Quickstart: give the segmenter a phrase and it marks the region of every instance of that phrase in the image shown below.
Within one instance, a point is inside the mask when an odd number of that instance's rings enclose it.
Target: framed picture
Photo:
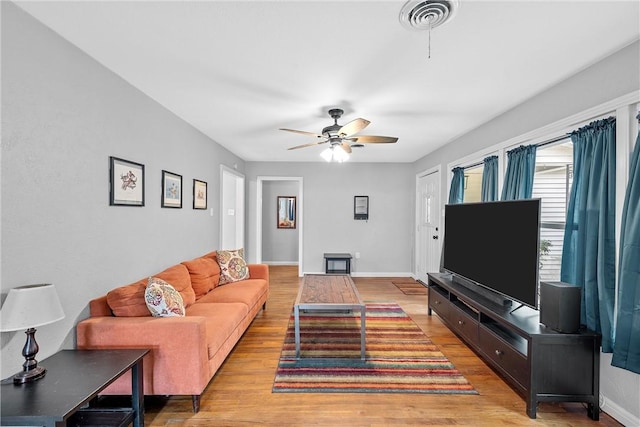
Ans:
[[[369,212],[369,200],[368,196],[354,196],[354,220],[368,220]]]
[[[207,209],[207,184],[206,182],[194,179],[193,182],[193,209]]]
[[[163,170],[162,173],[162,186],[161,207],[170,208],[182,208],[182,176]]]
[[[282,229],[296,229],[296,197],[292,196],[277,196],[277,228]]]
[[[114,157],[109,157],[110,165],[109,169],[110,181],[109,204],[112,206],[144,206],[145,202],[145,165]]]

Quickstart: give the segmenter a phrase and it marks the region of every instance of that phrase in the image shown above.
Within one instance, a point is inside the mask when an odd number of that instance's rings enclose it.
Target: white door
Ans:
[[[440,172],[437,171],[418,177],[417,182],[416,206],[417,220],[416,247],[416,279],[420,280],[427,284],[427,273],[439,271],[440,261],[441,242],[440,223],[440,213],[441,209],[439,198]]]
[[[222,166],[221,173],[221,200],[220,204],[221,208],[220,218],[220,249],[232,250],[244,247],[244,177],[236,172]]]

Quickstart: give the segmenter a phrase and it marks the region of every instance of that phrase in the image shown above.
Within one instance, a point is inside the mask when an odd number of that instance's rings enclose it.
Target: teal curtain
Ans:
[[[498,156],[491,156],[485,158],[483,162],[484,164],[483,168],[481,192],[481,201],[484,202],[497,200],[498,196]]]
[[[457,168],[452,169],[453,175],[451,183],[448,204],[456,204],[463,203],[464,191],[464,168],[460,167],[455,167]]]
[[[612,327],[615,292],[615,163],[616,159],[615,146],[615,117],[596,121],[570,134],[574,145],[574,174],[567,212],[561,268],[561,280],[581,287],[581,322],[590,329],[602,334],[602,351],[606,353],[612,352]]]
[[[526,199],[531,198],[535,171],[535,162],[537,146],[533,145],[521,146],[507,152],[507,166],[501,198],[503,200],[509,200]]]
[[[615,338],[613,349],[612,365],[640,374],[640,133],[639,131],[631,159],[630,174],[623,208],[620,244],[618,286],[618,307]],[[637,117],[640,122],[640,114]]]

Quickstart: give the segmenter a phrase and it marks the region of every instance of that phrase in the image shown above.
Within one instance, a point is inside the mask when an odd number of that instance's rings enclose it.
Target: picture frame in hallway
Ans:
[[[296,196],[277,196],[277,229],[296,229]]]
[[[207,182],[201,181],[193,178],[193,209],[202,209],[207,210]]]
[[[145,167],[143,164],[111,156],[109,158],[109,175],[110,179],[109,206],[131,206],[140,207],[145,205]]]
[[[161,207],[166,208],[182,208],[182,176],[162,169],[162,184]]]

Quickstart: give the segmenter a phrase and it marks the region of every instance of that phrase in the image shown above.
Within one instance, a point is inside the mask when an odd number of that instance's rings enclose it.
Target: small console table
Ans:
[[[348,253],[324,253],[325,265],[325,274],[350,274],[351,266],[350,267],[352,256]],[[340,266],[344,265],[344,268],[338,268],[337,264],[341,264]]]
[[[435,311],[444,323],[506,380],[524,395],[526,402],[526,412],[530,418],[536,418],[537,404],[542,401],[560,402],[564,401],[588,403],[588,416],[595,420],[599,420],[599,361],[601,341],[600,334],[587,330],[569,334],[562,334],[540,324],[538,311],[524,306],[514,311],[512,306],[502,306],[488,300],[452,279],[451,275],[428,273],[428,315]]]
[[[47,369],[46,376],[37,381],[16,386],[11,382],[1,386],[1,409],[0,426],[38,426],[55,427],[73,425],[127,426],[132,422],[134,427],[144,427],[143,368],[142,360],[149,350],[125,349],[127,350],[63,350],[38,363]],[[132,408],[101,408],[93,407],[89,404],[110,384],[130,369],[132,373]]]

